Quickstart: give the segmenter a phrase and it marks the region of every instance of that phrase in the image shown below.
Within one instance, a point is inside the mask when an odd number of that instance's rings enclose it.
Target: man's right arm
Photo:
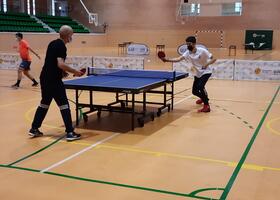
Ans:
[[[184,56],[179,56],[181,57],[173,58],[163,58],[161,59],[165,62],[179,62],[183,60],[184,60]]]

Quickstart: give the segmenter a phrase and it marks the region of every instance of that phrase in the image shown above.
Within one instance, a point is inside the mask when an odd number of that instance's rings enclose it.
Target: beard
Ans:
[[[191,51],[195,48],[192,46],[187,46],[188,50]]]

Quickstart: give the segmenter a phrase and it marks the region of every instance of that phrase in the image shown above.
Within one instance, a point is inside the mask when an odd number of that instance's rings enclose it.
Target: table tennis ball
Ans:
[[[110,68],[114,67],[113,66],[113,64],[111,63],[107,66]]]

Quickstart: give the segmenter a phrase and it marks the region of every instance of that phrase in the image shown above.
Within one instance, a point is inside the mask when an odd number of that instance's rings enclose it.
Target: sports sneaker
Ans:
[[[200,99],[199,98],[196,102],[196,104],[202,104],[204,102]]]
[[[43,133],[38,130],[40,129],[34,129],[32,128],[30,129],[28,134],[32,137],[38,137],[43,136]]]
[[[198,112],[210,112],[211,110],[210,111],[210,106],[208,105],[204,105],[202,109],[198,110]]]
[[[33,82],[32,87],[37,87],[39,83],[37,82],[35,83],[34,84]]]
[[[17,89],[19,88],[19,85],[15,84],[11,86],[12,88]]]
[[[71,133],[67,133],[66,138],[67,141],[71,141],[78,140],[81,138],[81,134],[78,134],[74,132],[69,132]]]

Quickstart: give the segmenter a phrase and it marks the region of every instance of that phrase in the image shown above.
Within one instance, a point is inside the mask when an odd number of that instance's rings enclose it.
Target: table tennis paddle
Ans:
[[[157,54],[160,59],[164,59],[166,57],[165,52],[161,51],[159,51],[158,54]]]
[[[86,72],[86,68],[82,68],[81,70],[80,68],[80,72],[82,73],[83,76]]]
[[[80,71],[82,73],[82,77],[86,72],[86,68],[81,68]],[[75,76],[74,74],[73,76]]]

